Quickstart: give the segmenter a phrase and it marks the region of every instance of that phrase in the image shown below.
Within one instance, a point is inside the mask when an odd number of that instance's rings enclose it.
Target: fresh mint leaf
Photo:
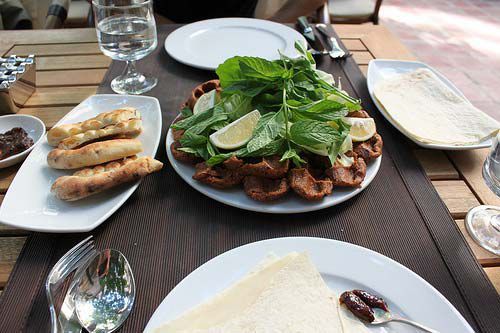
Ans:
[[[184,118],[188,118],[193,115],[193,114],[192,110],[188,107],[187,106],[182,109],[181,110],[181,114]]]
[[[292,125],[290,128],[290,135],[292,141],[299,145],[312,146],[319,144],[326,143],[330,143],[335,142],[339,140],[340,134],[337,130],[325,123],[320,121],[312,120],[300,120]]]
[[[190,132],[195,134],[199,134],[203,133],[206,129],[211,127],[211,126],[220,122],[223,121],[227,120],[227,115],[223,114],[214,114],[213,116],[209,118],[199,122],[196,124],[190,127],[189,128],[185,133]]]
[[[238,119],[246,114],[252,110],[252,98],[250,97],[239,94],[234,94],[224,99],[223,104],[224,110],[230,119],[234,121],[234,120]]]
[[[218,154],[217,153],[217,152],[215,147],[211,144],[210,140],[207,140],[207,148],[206,146],[208,154],[212,157]]]
[[[295,149],[291,148],[286,151],[285,152],[280,160],[280,162],[282,162],[290,158],[295,165],[295,166],[299,167],[303,164],[306,163],[299,155]]]
[[[240,69],[243,76],[247,78],[251,78],[256,79],[267,81],[275,81],[278,79],[291,77],[290,76],[291,73],[284,68],[282,66],[279,62],[269,61],[265,59],[254,57],[240,57],[239,62]]]
[[[266,114],[260,118],[255,129],[252,137],[248,143],[246,147],[249,153],[254,152],[264,147],[273,141],[279,134],[281,129],[284,125],[283,113],[281,111],[276,113],[272,112]]]
[[[252,152],[248,152],[248,150],[244,151],[241,151],[238,156],[245,157],[259,157],[264,156],[281,155],[286,148],[286,140],[282,138],[273,141],[268,144],[262,148],[256,151]]]
[[[205,136],[194,133],[188,130],[183,135],[180,140],[181,145],[184,147],[195,147],[203,145],[207,142],[207,137]]]
[[[307,105],[304,105],[292,110],[292,117],[295,121],[302,120],[316,120],[325,122],[334,120],[339,119],[347,115],[348,109],[343,105],[335,101],[327,100],[320,100],[322,101],[312,103]]]
[[[179,121],[171,125],[171,128],[178,130],[181,129],[187,129],[198,123],[208,119],[213,116],[214,112],[214,108],[212,108],[208,110],[197,114],[185,119]]]

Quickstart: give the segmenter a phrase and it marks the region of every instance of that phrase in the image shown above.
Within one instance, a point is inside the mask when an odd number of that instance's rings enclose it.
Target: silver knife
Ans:
[[[298,18],[297,24],[300,32],[305,38],[310,47],[309,51],[314,55],[319,55],[328,54],[328,51],[324,47],[320,40],[316,36],[313,29],[304,15]]]
[[[93,255],[89,256],[90,259],[84,263],[80,266],[78,268],[73,277],[60,310],[59,316],[58,316],[60,328],[62,333],[82,333],[82,328],[78,320],[75,310],[75,300],[77,281],[78,283],[79,279],[84,272],[88,265],[99,252],[95,250]]]
[[[327,39],[329,43],[329,49],[330,47],[329,53],[331,57],[331,58],[336,59],[341,58],[346,56],[346,54],[344,50],[339,46],[337,39],[331,36],[327,28],[326,24],[322,23],[319,23],[315,25],[315,26],[320,33],[324,35]]]

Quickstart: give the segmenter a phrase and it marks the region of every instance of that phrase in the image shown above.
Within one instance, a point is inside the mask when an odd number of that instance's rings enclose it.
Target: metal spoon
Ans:
[[[372,308],[373,312],[374,310],[375,320],[369,323],[372,325],[382,325],[393,321],[396,322],[400,322],[408,324],[418,328],[425,332],[434,333],[440,333],[437,331],[429,328],[416,322],[400,317],[395,316],[390,313],[378,308]]]
[[[126,319],[131,311],[135,300],[135,283],[132,271],[128,262],[124,255],[120,252],[112,249],[106,249],[94,258],[80,278],[76,287],[75,308],[78,319],[81,325],[90,333],[109,333],[114,331],[120,327]]]

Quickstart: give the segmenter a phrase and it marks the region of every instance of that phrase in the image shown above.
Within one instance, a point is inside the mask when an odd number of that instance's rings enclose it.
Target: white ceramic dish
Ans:
[[[23,161],[39,142],[40,142],[44,135],[46,130],[44,123],[38,118],[30,115],[16,114],[10,115],[0,116],[0,133],[4,133],[15,127],[20,127],[25,130],[34,143],[31,147],[24,151],[6,158],[0,161],[0,169],[14,165]]]
[[[307,201],[292,193],[290,193],[283,198],[272,202],[262,202],[256,201],[247,196],[241,186],[230,189],[218,189],[192,179],[195,170],[194,166],[177,161],[173,156],[170,150],[170,145],[174,142],[173,137],[172,130],[169,129],[166,140],[166,147],[168,159],[175,170],[183,180],[198,191],[215,200],[231,206],[247,210],[266,213],[283,214],[300,213],[319,210],[339,204],[349,199],[363,191],[369,185],[376,175],[380,167],[382,156],[376,159],[368,164],[367,169],[366,176],[360,188],[349,188],[335,187],[332,194],[319,201]]]
[[[212,297],[242,277],[270,253],[282,256],[294,251],[307,252],[330,288],[339,295],[342,291],[358,288],[367,290],[382,296],[394,313],[399,314],[442,332],[465,333],[474,331],[456,309],[432,286],[412,271],[389,258],[368,249],[348,243],[320,238],[292,237],[266,240],[245,245],[226,252],[205,263],[187,276],[168,294],[149,320],[144,332],[152,333],[154,328],[177,317],[194,306]],[[398,323],[393,323],[381,328],[369,327],[370,332],[419,332],[415,329]]]
[[[247,18],[221,18],[201,21],[186,25],[174,31],[166,38],[164,47],[169,55],[176,60],[189,66],[209,70],[215,70],[217,66],[229,58],[237,55],[261,57],[270,60],[279,59],[278,49],[287,56],[293,57],[297,55],[294,44],[297,40],[307,47],[306,41],[303,36],[291,28],[281,24],[269,21]]]
[[[45,135],[42,142],[35,148],[17,173],[5,196],[4,200],[0,208],[0,222],[9,225],[23,229],[45,232],[86,232],[95,228],[103,222],[125,202],[138,186],[139,182],[132,184],[126,184],[81,200],[73,202],[65,202],[58,199],[50,193],[50,187],[59,176],[71,174],[72,170],[54,170],[47,165],[46,158],[52,147],[48,145]],[[146,155],[155,156],[160,139],[162,124],[161,111],[158,99],[151,97],[119,95],[95,95],[85,99],[55,125],[79,122],[95,116],[100,113],[127,106],[134,107],[141,112],[143,124],[143,131],[138,138],[142,143],[144,150],[140,155]]]
[[[424,63],[415,61],[406,61],[392,60],[376,59],[369,62],[367,77],[367,84],[370,96],[382,115],[397,129],[415,143],[423,148],[445,150],[469,150],[490,147],[492,143],[491,139],[486,140],[478,144],[462,146],[441,144],[432,144],[421,142],[405,134],[405,131],[399,124],[395,123],[375,97],[373,91],[376,84],[380,81],[394,75],[413,71],[419,68],[426,68],[434,72],[443,83],[465,100],[470,103],[460,90],[442,74],[433,68]]]

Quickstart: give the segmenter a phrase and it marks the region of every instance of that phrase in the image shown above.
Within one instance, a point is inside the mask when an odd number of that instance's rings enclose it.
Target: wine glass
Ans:
[[[470,210],[467,214],[465,223],[468,231],[471,236],[480,246],[497,255],[500,255],[500,207],[485,205],[481,205]],[[490,152],[485,161],[483,167],[483,178],[490,189],[498,196],[500,196],[500,132],[494,137]]]
[[[157,46],[156,24],[154,18],[152,0],[92,0],[98,40],[101,52],[115,60],[126,61],[126,68],[122,75],[115,78],[111,83],[112,90],[120,94],[140,94],[151,90],[157,83],[157,78],[137,72],[135,62],[151,53]]]

